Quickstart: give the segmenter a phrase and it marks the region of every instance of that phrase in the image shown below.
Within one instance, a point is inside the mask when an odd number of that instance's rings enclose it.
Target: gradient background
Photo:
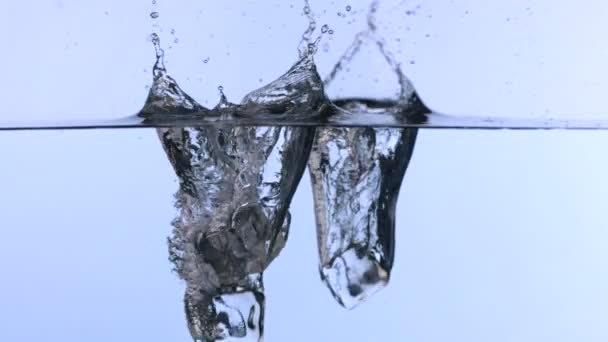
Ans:
[[[398,203],[396,260],[390,285],[356,310],[347,312],[336,304],[318,277],[310,182],[306,174],[292,203],[292,225],[289,244],[266,273],[266,341],[608,341],[608,200],[608,163],[603,161],[608,132],[582,131],[481,131],[423,130],[420,134]],[[174,212],[171,198],[178,184],[153,130],[1,132],[0,204],[2,219],[0,246],[0,341],[189,341],[182,306],[183,285],[170,270],[165,241]],[[607,3],[599,1],[456,1],[384,1],[382,31],[428,106],[452,114],[606,118],[604,103],[608,89]],[[0,15],[2,82],[0,121],[122,117],[136,112],[144,102],[154,54],[149,40],[151,1],[23,1],[6,3]],[[168,68],[184,89],[209,107],[215,104],[220,83],[234,102],[250,90],[277,77],[295,61],[297,43],[306,23],[299,2],[235,1],[213,4],[196,1],[159,1],[161,38],[167,51]],[[336,31],[316,58],[323,76],[363,24],[367,1],[310,1],[313,11]],[[361,68],[355,68],[329,94],[390,95],[395,88],[394,78],[374,52],[364,53]],[[348,3],[353,7],[352,19],[336,16]]]

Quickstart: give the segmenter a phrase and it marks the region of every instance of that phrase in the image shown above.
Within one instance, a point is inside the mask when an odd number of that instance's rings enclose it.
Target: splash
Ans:
[[[291,120],[312,119],[317,118],[323,114],[329,102],[325,94],[323,82],[318,73],[314,60],[314,56],[323,33],[313,40],[313,35],[316,29],[316,23],[307,1],[303,11],[309,21],[309,25],[304,33],[299,48],[299,58],[288,71],[274,81],[247,94],[238,105],[229,102],[222,87],[220,86],[220,101],[212,110],[203,107],[181,89],[175,80],[168,74],[164,64],[164,51],[161,47],[159,36],[154,32],[151,37],[156,53],[156,60],[153,70],[153,83],[143,109],[137,115],[144,118],[146,123],[169,122],[186,118],[190,119],[198,117],[209,116],[226,118],[239,117],[251,117],[261,119],[269,117],[276,119],[286,118]]]
[[[416,129],[367,128],[318,128],[309,162],[316,218],[321,277],[337,301],[346,308],[353,308],[387,285],[389,280],[394,257],[394,245],[395,209],[401,183],[413,152],[417,133]],[[388,101],[368,99],[344,99],[335,103],[346,111],[345,115],[359,115],[380,110],[408,118],[422,118],[429,111],[418,97],[413,87],[390,52],[385,47],[384,40],[378,35],[375,16],[379,2],[375,1],[370,7],[367,30],[356,35],[354,40],[337,63],[324,83],[328,87],[361,50],[365,41],[370,41],[377,47],[391,69],[397,75],[400,90],[397,99]]]
[[[276,80],[261,88],[253,91],[244,97],[241,103],[241,107],[238,111],[239,115],[248,116],[254,115],[258,116],[266,114],[282,116],[299,117],[303,115],[310,117],[313,114],[321,113],[323,108],[327,105],[328,101],[325,95],[323,83],[317,71],[312,55],[306,55],[298,61],[283,75]]]
[[[156,56],[156,60],[153,69],[153,82],[145,103],[138,116],[146,118],[151,118],[158,117],[159,113],[165,120],[167,114],[174,114],[205,113],[209,111],[197,102],[180,87],[177,83],[167,72],[164,62],[164,51],[160,45],[160,38],[155,32],[151,36],[151,40],[154,46]]]
[[[189,331],[195,341],[212,341],[230,339],[246,341],[261,341],[263,337],[264,297],[263,288],[263,272],[284,246],[287,240],[290,222],[289,205],[306,166],[307,160],[315,133],[315,127],[244,126],[219,128],[210,126],[181,128],[171,127],[157,129],[163,148],[181,184],[175,198],[179,214],[173,223],[173,234],[168,240],[170,259],[177,273],[186,283],[184,302]],[[153,71],[153,84],[140,116],[153,120],[186,116],[220,115],[257,117],[263,115],[289,116],[318,115],[325,101],[322,83],[311,56],[301,59],[283,75],[267,85],[248,94],[239,105],[230,103],[225,96],[223,87],[219,87],[220,101],[212,110],[205,108],[182,90],[168,74],[163,61],[164,54],[158,36],[153,34],[152,39],[156,53],[156,62]]]
[[[424,104],[416,92],[412,84],[403,71],[402,65],[386,47],[386,42],[382,36],[378,32],[377,16],[379,1],[375,0],[371,4],[368,11],[367,20],[367,29],[357,34],[351,44],[343,54],[332,70],[325,79],[324,83],[326,87],[330,86],[335,80],[337,75],[343,72],[345,68],[361,50],[364,43],[369,42],[377,46],[377,47],[392,71],[397,77],[399,84],[399,92],[395,103],[391,104],[388,109],[393,113],[400,112],[416,121],[425,121],[425,115],[431,111]],[[356,104],[364,107],[371,103],[375,103],[377,108],[380,102],[369,99]]]

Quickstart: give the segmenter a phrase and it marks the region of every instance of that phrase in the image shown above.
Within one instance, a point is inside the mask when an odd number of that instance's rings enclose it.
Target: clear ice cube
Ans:
[[[262,280],[262,273],[283,247],[287,239],[290,220],[289,205],[306,166],[315,131],[315,127],[273,126],[204,126],[200,127],[170,127],[157,129],[161,143],[181,183],[175,199],[179,214],[173,223],[173,234],[169,239],[170,260],[174,263],[176,272],[186,281],[185,305],[188,324],[192,337],[199,341],[231,340],[246,341],[262,341],[264,300]],[[283,76],[246,96],[240,105],[229,104],[223,92],[221,101],[214,110],[204,108],[182,90],[167,73],[162,62],[163,53],[156,38],[157,62],[154,69],[154,83],[140,115],[148,120],[166,120],[183,114],[210,115],[247,115],[316,116],[326,103],[322,83],[310,55],[302,58]]]
[[[179,275],[187,281],[186,301],[190,307],[200,306],[204,307],[214,306],[217,302],[209,302],[208,297],[224,296],[234,288],[251,288],[248,276],[262,273],[286,243],[289,226],[289,205],[304,170],[314,134],[314,128],[302,128],[265,126],[259,127],[242,126],[226,128],[210,127],[186,128],[164,128],[158,130],[163,145],[180,181],[180,190],[177,195],[180,214],[174,223],[174,232],[170,242],[171,258]],[[192,326],[216,326],[214,316],[197,315],[188,317],[191,322],[206,317],[212,320],[189,325],[194,337],[198,330]],[[263,298],[261,286],[255,290],[256,298]],[[257,341],[255,333],[246,341]],[[263,303],[258,306],[263,310]]]
[[[394,240],[395,208],[401,183],[414,148],[417,131],[413,129],[377,128],[326,128],[318,128],[309,163],[315,208],[321,276],[337,301],[346,308],[353,308],[383,287],[388,283],[394,256]]]
[[[192,298],[187,294],[185,298],[185,307],[189,330],[195,342],[207,342],[219,340],[224,341],[259,341],[263,340],[264,309],[265,301],[261,279],[261,275],[253,275],[247,288],[228,288],[217,294],[206,294],[198,298]]]

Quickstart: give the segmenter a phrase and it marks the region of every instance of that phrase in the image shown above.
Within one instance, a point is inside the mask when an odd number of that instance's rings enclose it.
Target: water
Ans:
[[[350,312],[337,305],[319,276],[311,179],[305,172],[289,207],[292,217],[287,245],[264,273],[265,307],[264,341],[328,341],[417,340],[421,338],[433,341],[452,340],[481,342],[491,340],[505,329],[513,329],[526,341],[542,334],[556,341],[602,339],[608,332],[603,320],[608,312],[608,300],[604,294],[608,281],[604,275],[607,237],[605,221],[608,163],[597,157],[608,140],[607,132],[549,131],[419,130],[414,153],[401,188],[396,209],[395,257],[389,285]],[[8,341],[60,340],[65,341],[190,341],[183,301],[185,283],[171,270],[166,241],[175,212],[172,195],[178,188],[177,178],[153,130],[126,130],[7,132],[0,135],[4,159],[1,200],[4,226],[0,262],[5,280],[1,286],[0,337]],[[36,316],[39,329],[28,329]]]
[[[185,282],[184,306],[188,328],[195,341],[233,340],[258,341],[263,340],[265,310],[264,273],[286,244],[291,223],[290,204],[307,163],[310,171],[315,212],[321,277],[336,300],[348,309],[359,305],[388,284],[394,260],[396,212],[399,191],[414,148],[419,127],[520,128],[603,128],[602,122],[526,121],[457,117],[434,113],[426,107],[377,32],[375,15],[378,1],[371,5],[367,30],[359,34],[323,83],[318,73],[313,59],[322,36],[313,37],[317,24],[307,1],[303,11],[310,21],[298,49],[299,55],[294,65],[276,80],[248,94],[237,104],[230,102],[221,86],[219,103],[212,108],[206,108],[185,92],[168,73],[164,63],[164,53],[157,33],[151,35],[157,57],[153,72],[154,81],[141,113],[118,121],[75,125],[5,126],[5,129],[53,128],[156,127],[162,145],[179,181],[179,189],[175,197],[178,216],[173,223],[173,232],[168,241],[170,258],[176,272]],[[378,49],[398,79],[399,91],[392,99],[346,98],[330,100],[325,91],[362,48],[364,42]],[[326,24],[320,28],[321,34],[333,32]],[[150,17],[157,19],[159,13],[153,12]]]

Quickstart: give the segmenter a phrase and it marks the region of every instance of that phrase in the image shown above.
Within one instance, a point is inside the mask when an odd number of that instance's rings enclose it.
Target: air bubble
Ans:
[[[329,30],[329,26],[326,24],[321,27],[321,32],[323,33],[327,33]]]
[[[308,51],[309,55],[314,55],[316,51],[317,47],[316,44],[312,43],[309,43],[307,47],[308,47]]]
[[[150,37],[150,39],[154,45],[156,45],[160,44],[160,39],[157,33],[152,33]]]
[[[159,13],[157,12],[151,12],[150,15],[151,18],[155,19],[159,17]]]
[[[352,7],[349,5],[346,6],[346,11],[349,12],[351,11]]]

